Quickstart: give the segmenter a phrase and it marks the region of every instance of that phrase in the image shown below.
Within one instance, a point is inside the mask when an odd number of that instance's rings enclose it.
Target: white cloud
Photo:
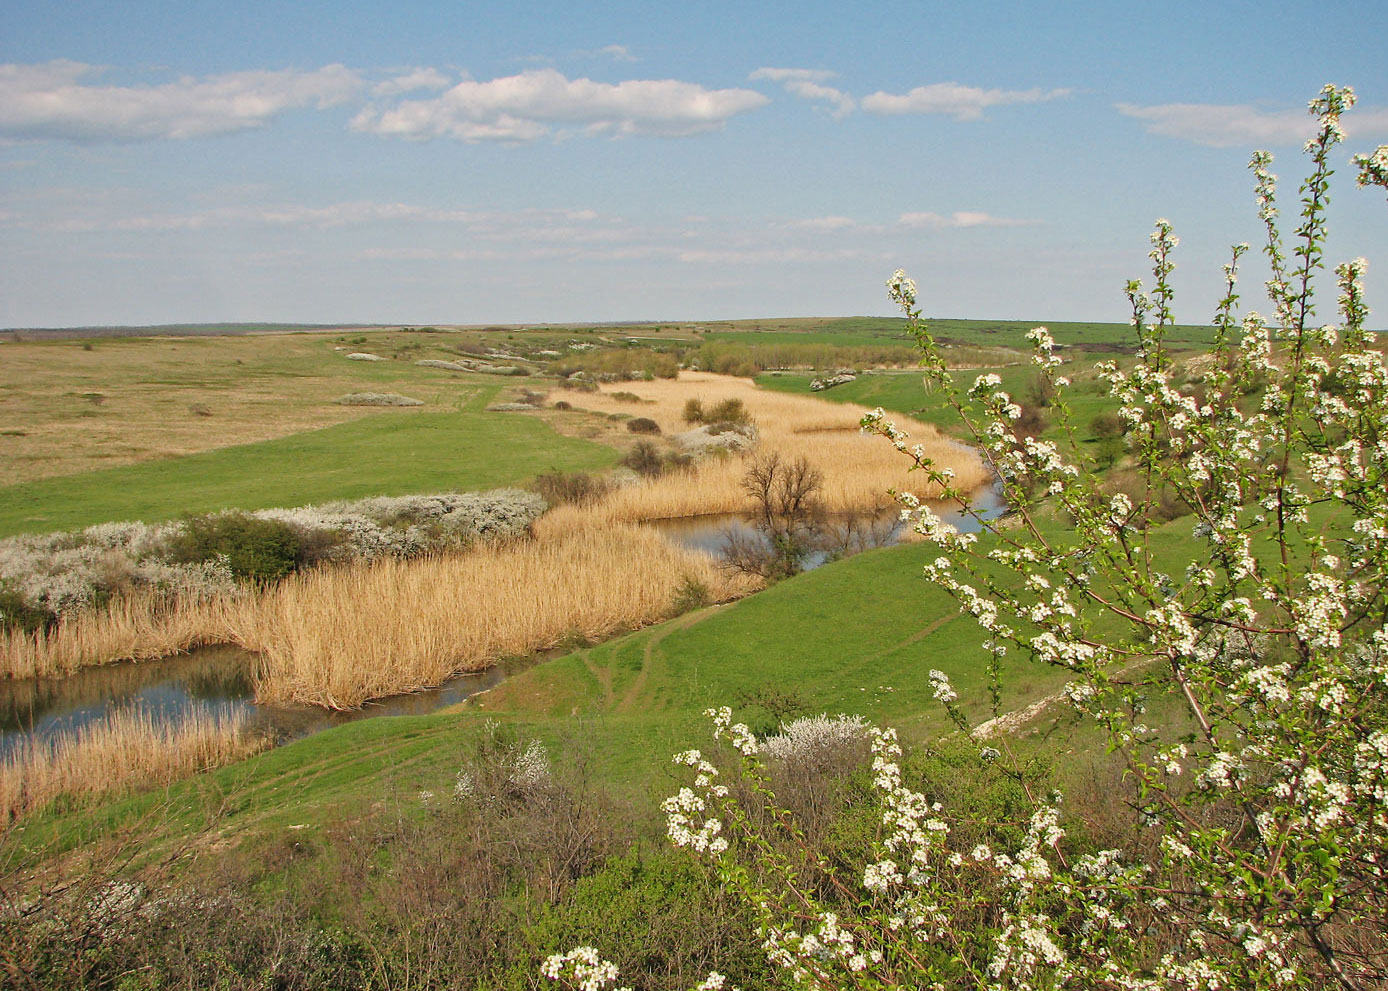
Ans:
[[[372,89],[373,94],[383,97],[388,97],[423,89],[438,91],[448,88],[452,83],[452,79],[436,69],[429,67],[415,68],[375,85]]]
[[[579,128],[583,133],[680,137],[719,129],[734,115],[761,107],[770,101],[758,92],[736,89],[710,90],[696,84],[674,80],[630,80],[611,85],[584,78],[571,80],[552,69],[535,69],[485,82],[463,81],[434,99],[401,101],[388,109],[368,108],[359,113],[352,124],[355,129],[384,136],[420,139],[451,137],[467,141],[527,142],[553,133],[555,128]]]
[[[1036,88],[1024,91],[985,89],[948,82],[917,87],[904,94],[893,94],[879,91],[862,98],[861,105],[864,110],[883,115],[918,114],[941,114],[954,116],[958,120],[978,120],[986,108],[1003,105],[1040,103],[1064,97],[1070,94],[1070,89],[1055,89],[1046,91]]]
[[[902,226],[915,228],[938,229],[956,229],[978,227],[1006,227],[1027,226],[1036,222],[1020,219],[994,217],[984,212],[970,211],[956,211],[947,216],[931,212],[909,212],[901,214],[896,222]]]
[[[793,229],[830,232],[848,230],[858,226],[857,222],[851,218],[843,216],[822,216],[813,218],[808,218],[791,222],[788,226]]]
[[[638,58],[630,52],[626,46],[617,44],[611,44],[595,50],[580,50],[574,53],[576,56],[592,58],[607,58],[617,62],[638,62]]]
[[[765,79],[779,82],[792,81],[813,81],[820,82],[834,77],[836,73],[826,70],[814,70],[799,68],[786,68],[762,67],[751,73],[748,79],[755,80]]]
[[[680,262],[696,264],[755,265],[785,263],[817,263],[831,261],[842,261],[864,256],[862,250],[857,248],[843,248],[828,250],[819,250],[792,246],[745,249],[713,248],[681,251],[677,257]]]
[[[350,100],[363,86],[357,73],[337,63],[307,73],[295,70],[237,72],[200,78],[184,77],[173,82],[146,86],[103,85],[87,81],[103,72],[99,68],[67,59],[32,65],[0,64],[0,138],[84,141],[134,141],[166,138],[183,139],[228,133],[260,126],[286,110],[309,106],[326,107]]]
[[[475,236],[492,240],[529,239],[580,242],[607,241],[627,236],[628,230],[618,218],[604,217],[592,209],[531,209],[503,212],[474,211],[420,206],[412,203],[367,201],[343,201],[322,206],[238,206],[188,213],[113,214],[87,202],[70,203],[62,214],[39,217],[0,210],[0,227],[71,233],[101,232],[160,233],[244,227],[267,227],[328,229],[369,224],[425,224],[458,226]]]
[[[823,70],[763,67],[750,74],[749,79],[754,80],[763,79],[780,82],[786,91],[802,99],[827,102],[832,108],[830,113],[836,120],[852,112],[856,104],[852,97],[840,90],[823,84],[823,80],[833,77],[834,73]]]
[[[1218,147],[1298,145],[1316,134],[1316,121],[1303,109],[1263,110],[1247,105],[1171,104],[1144,107],[1125,103],[1114,105],[1120,112],[1143,122],[1148,133],[1180,139],[1207,146]],[[1380,134],[1388,132],[1388,109],[1355,109],[1341,118],[1346,134]]]

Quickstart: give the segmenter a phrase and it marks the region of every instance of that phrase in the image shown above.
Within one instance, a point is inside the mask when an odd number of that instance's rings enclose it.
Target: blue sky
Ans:
[[[890,314],[882,282],[898,266],[915,276],[929,315],[1043,320],[1125,320],[1124,281],[1146,274],[1147,236],[1156,217],[1170,218],[1178,231],[1177,318],[1208,320],[1229,244],[1260,239],[1245,163],[1256,146],[1274,151],[1286,207],[1292,207],[1310,123],[1303,107],[1327,81],[1357,88],[1333,203],[1330,260],[1366,256],[1377,326],[1388,303],[1388,205],[1382,192],[1355,188],[1347,157],[1388,142],[1388,7],[1345,3],[722,3],[255,3],[10,3],[0,10],[0,327],[216,321],[473,323]],[[1244,281],[1251,307],[1261,273],[1251,265]]]

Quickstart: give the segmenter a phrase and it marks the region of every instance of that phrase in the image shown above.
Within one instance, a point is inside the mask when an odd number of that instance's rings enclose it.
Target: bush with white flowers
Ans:
[[[892,730],[874,730],[872,774],[880,826],[873,849],[852,877],[807,844],[770,794],[762,744],[725,709],[713,713],[715,733],[736,767],[695,750],[676,755],[693,780],[664,804],[671,840],[703,857],[756,910],[765,952],[794,984],[817,988],[1381,988],[1388,980],[1388,367],[1366,320],[1362,258],[1337,266],[1338,321],[1318,319],[1332,156],[1353,91],[1328,85],[1310,106],[1319,123],[1292,235],[1284,237],[1267,153],[1252,159],[1271,310],[1240,314],[1235,279],[1247,245],[1235,246],[1215,319],[1217,339],[1201,395],[1178,388],[1164,337],[1172,324],[1174,232],[1160,220],[1152,237],[1153,288],[1128,283],[1139,350],[1132,364],[1099,366],[1127,430],[1131,470],[1178,494],[1191,516],[1159,528],[1143,498],[1113,492],[1072,428],[1057,345],[1043,327],[1029,334],[1038,371],[1054,388],[1058,442],[1017,433],[1020,408],[993,375],[956,390],[940,349],[920,320],[915,283],[898,271],[887,286],[910,319],[929,376],[963,415],[1021,523],[998,529],[879,410],[864,419],[977,518],[983,533],[961,533],[906,492],[899,497],[919,533],[939,548],[926,577],[950,591],[979,625],[994,682],[1008,649],[1067,672],[1069,704],[1100,728],[1125,770],[1135,826],[1123,849],[1086,849],[1068,839],[1060,796],[1034,794],[1028,823],[970,822],[913,787]],[[931,671],[935,697],[964,731],[972,729],[945,674]],[[1358,160],[1360,184],[1388,186],[1383,148]],[[590,950],[583,977],[593,987],[616,978]],[[1002,736],[979,757],[1007,766],[1012,751]],[[1181,709],[1177,721],[1146,714],[1154,698]],[[997,841],[978,842],[979,828],[991,825]],[[573,980],[553,962],[548,976]]]

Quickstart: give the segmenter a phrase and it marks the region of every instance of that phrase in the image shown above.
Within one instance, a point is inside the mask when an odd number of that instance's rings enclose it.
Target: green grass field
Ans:
[[[388,410],[346,423],[262,442],[0,488],[0,535],[75,528],[105,521],[132,519],[153,521],[232,507],[250,510],[379,495],[485,489],[523,483],[543,470],[596,470],[612,466],[619,455],[610,447],[562,436],[528,414],[484,412],[500,385],[479,386],[462,407],[443,413],[409,409]]]
[[[940,318],[926,318],[925,323],[931,334],[942,344],[1011,347],[1029,351],[1025,333],[1038,325],[1046,325],[1058,343],[1073,348],[1131,353],[1137,342],[1129,324],[1077,322],[1004,321]],[[704,340],[749,344],[800,343],[851,346],[900,342],[903,347],[914,347],[903,318],[854,317],[775,326],[772,320],[759,329],[713,330],[703,335]],[[1199,325],[1179,325],[1169,329],[1167,342],[1176,349],[1203,349],[1214,344],[1214,327]]]

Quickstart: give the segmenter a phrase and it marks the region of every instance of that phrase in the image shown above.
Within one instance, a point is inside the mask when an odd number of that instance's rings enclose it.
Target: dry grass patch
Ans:
[[[243,715],[227,713],[214,715],[195,713],[176,724],[156,723],[146,711],[113,712],[104,719],[48,741],[24,744],[0,762],[0,820],[9,821],[39,808],[62,795],[86,796],[146,787],[163,787],[182,777],[244,758],[270,745],[267,739],[248,733]]]
[[[701,399],[706,409],[725,399],[740,399],[757,425],[759,449],[775,451],[790,460],[803,456],[825,475],[821,499],[831,513],[884,508],[891,504],[888,489],[911,491],[925,499],[939,495],[920,475],[908,472],[909,460],[881,438],[860,434],[858,424],[867,408],[758,389],[750,380],[697,372],[681,372],[678,379],[621,384],[621,390],[636,393],[646,404],[642,410],[669,435],[689,429],[682,416],[688,399]],[[613,523],[745,511],[751,502],[740,484],[746,469],[741,458],[735,457],[705,461],[689,472],[675,472],[619,489],[594,506],[557,508],[540,519],[535,528],[542,535],[589,527],[602,528]],[[988,484],[992,479],[971,450],[943,436],[931,425],[898,417],[897,425],[911,434],[938,463],[952,467],[961,486],[967,490]],[[630,403],[602,391],[581,396],[583,407],[602,413],[619,412]]]
[[[53,628],[29,633],[13,629],[0,636],[0,678],[62,677],[84,667],[119,661],[146,660],[166,656],[208,644],[231,642],[228,611],[234,604],[233,600],[169,598],[159,593],[145,591],[116,597],[103,608],[79,611],[61,618]]]
[[[597,640],[666,618],[680,586],[689,578],[705,585],[714,600],[730,600],[757,587],[748,579],[724,574],[711,557],[681,548],[653,531],[626,525],[601,532],[589,530],[526,543],[484,547],[466,554],[411,561],[391,560],[313,572],[289,579],[257,598],[240,603],[229,622],[237,643],[264,654],[264,669],[256,683],[257,702],[303,702],[333,708],[354,708],[369,699],[434,686],[461,672],[481,670],[505,656],[526,655],[577,638]]]

